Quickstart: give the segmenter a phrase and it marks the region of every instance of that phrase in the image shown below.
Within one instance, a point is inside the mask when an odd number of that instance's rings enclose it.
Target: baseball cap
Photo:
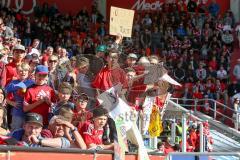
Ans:
[[[240,99],[237,97],[233,99],[236,101],[239,101]]]
[[[107,48],[106,45],[99,45],[98,47],[97,45],[96,51],[99,52],[106,52]]]
[[[72,92],[72,88],[71,84],[67,82],[63,82],[59,87],[59,92],[65,94],[71,94]]]
[[[13,50],[21,50],[25,52],[25,47],[23,45],[17,44],[14,48]]]
[[[96,117],[104,116],[105,114],[105,117],[108,113],[108,112],[105,108],[101,107],[97,107],[97,108],[93,110],[93,118],[98,118]]]
[[[41,124],[39,125],[43,126],[43,119],[41,115],[36,113],[27,113],[25,117],[25,122],[27,123],[31,122]]]
[[[38,74],[48,74],[49,70],[48,72],[48,67],[43,65],[38,65],[37,67],[36,65],[35,73]]]
[[[130,53],[127,57],[127,58],[131,58],[138,59],[137,55],[133,53]]]

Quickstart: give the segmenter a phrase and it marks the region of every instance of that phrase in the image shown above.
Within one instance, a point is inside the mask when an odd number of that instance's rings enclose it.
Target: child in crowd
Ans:
[[[77,126],[79,131],[80,131],[82,127],[85,122],[90,120],[92,118],[92,114],[91,112],[86,110],[87,105],[89,101],[89,99],[87,95],[83,93],[78,96],[76,96],[74,97],[75,107],[76,105],[74,112],[74,114],[72,122],[75,126]]]
[[[27,77],[29,77],[29,73],[30,67],[27,63],[22,63],[21,65],[17,67],[18,77],[18,79],[11,81],[5,88],[5,90],[7,94],[7,104],[8,104],[14,107],[12,108],[11,112],[12,118],[11,129],[12,131],[17,129],[21,128],[24,122],[25,118],[25,114],[23,110],[23,102],[24,96],[26,92],[27,88],[28,88],[34,85],[35,82],[32,80]]]
[[[112,143],[105,145],[103,144],[102,137],[104,132],[103,127],[106,125],[107,121],[107,114],[108,114],[107,110],[102,107],[103,106],[98,106],[97,108],[93,110],[93,114],[92,121],[84,123],[84,124],[82,127],[80,132],[86,144],[88,149],[96,149],[100,150],[104,149],[113,150],[114,144]]]
[[[35,73],[36,80],[35,81],[35,85],[28,89],[24,97],[24,104],[23,108],[24,112],[31,112],[40,114],[43,118],[43,123],[45,127],[48,123],[48,115],[50,107],[52,106],[55,101],[56,103],[56,99],[54,91],[51,87],[47,85],[48,73],[48,69],[46,66],[42,65],[38,65],[36,68]]]

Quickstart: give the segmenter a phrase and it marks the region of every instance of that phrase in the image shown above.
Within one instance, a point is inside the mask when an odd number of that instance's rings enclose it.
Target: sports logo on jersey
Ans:
[[[36,97],[38,99],[42,99],[44,97],[50,97],[50,92],[48,91],[40,90],[40,93],[39,91]]]

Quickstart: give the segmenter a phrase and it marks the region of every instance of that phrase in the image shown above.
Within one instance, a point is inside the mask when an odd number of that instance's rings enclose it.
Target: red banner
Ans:
[[[60,12],[65,13],[75,14],[79,12],[82,8],[86,7],[89,12],[91,12],[91,8],[93,1],[94,0],[1,0],[0,4],[3,6],[7,7],[11,7],[16,11],[20,10],[25,14],[29,14],[33,13],[33,8],[37,5],[42,5],[43,3],[47,3],[49,7],[53,5],[55,3]],[[110,6],[114,6],[128,9],[143,10],[155,10],[160,8],[163,2],[168,1],[175,1],[173,0],[120,0],[107,0],[107,15],[109,15],[110,10]],[[230,0],[216,0],[217,2],[220,6],[221,10],[220,12],[223,13],[230,8]],[[212,1],[210,0],[206,0],[208,5]]]
[[[164,2],[175,1],[173,0],[120,0],[122,1],[116,0],[108,0],[107,3],[107,15],[109,15],[110,9],[111,5],[112,6],[129,9],[133,9],[139,11],[152,11],[159,10]],[[230,6],[230,0],[216,0],[220,7],[220,13],[224,13],[225,11],[229,10]],[[212,1],[210,0],[205,0],[207,5]]]
[[[7,7],[10,7],[17,11],[21,10],[23,14],[29,14],[33,13],[33,10],[36,5],[38,5],[42,6],[42,4],[47,3],[48,5],[48,7],[50,7],[54,4],[56,5],[60,12],[64,13],[75,14],[79,12],[82,8],[86,7],[86,8],[90,13],[93,0],[1,0],[0,5]]]

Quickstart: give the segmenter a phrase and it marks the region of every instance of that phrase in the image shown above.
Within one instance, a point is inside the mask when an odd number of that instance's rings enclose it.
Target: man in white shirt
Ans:
[[[221,80],[226,80],[228,75],[227,76],[227,72],[222,65],[221,67],[220,65],[220,68],[217,72],[217,78]]]

